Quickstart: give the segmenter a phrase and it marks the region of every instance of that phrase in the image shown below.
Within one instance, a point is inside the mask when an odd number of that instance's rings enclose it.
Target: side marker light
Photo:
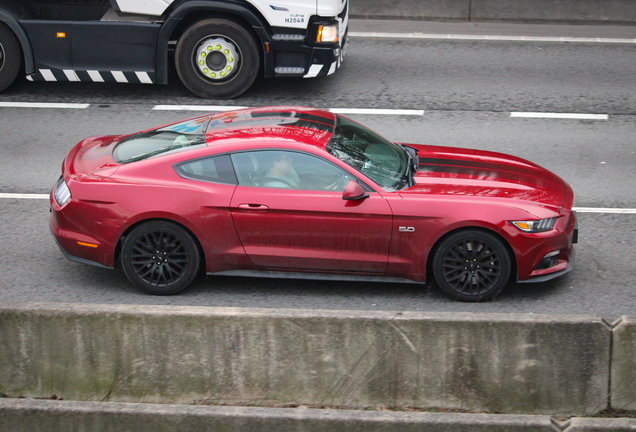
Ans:
[[[97,248],[98,246],[99,245],[85,242],[77,241],[78,244],[82,246],[93,248]]]

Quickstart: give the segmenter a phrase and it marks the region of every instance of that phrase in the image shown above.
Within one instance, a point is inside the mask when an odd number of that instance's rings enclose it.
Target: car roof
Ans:
[[[328,111],[304,107],[266,107],[223,112],[212,116],[206,131],[206,142],[209,147],[228,145],[235,143],[247,144],[251,142],[262,145],[264,142],[281,143],[285,142],[316,147],[324,150],[329,142],[335,126],[335,115]]]

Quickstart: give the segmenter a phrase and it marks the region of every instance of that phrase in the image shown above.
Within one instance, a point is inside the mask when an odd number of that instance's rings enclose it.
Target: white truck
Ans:
[[[74,81],[167,84],[171,55],[179,77],[187,88],[200,97],[224,99],[236,97],[246,91],[260,74],[265,77],[314,77],[332,74],[339,68],[347,46],[348,0],[0,0],[0,91],[10,86],[22,70],[29,81]]]

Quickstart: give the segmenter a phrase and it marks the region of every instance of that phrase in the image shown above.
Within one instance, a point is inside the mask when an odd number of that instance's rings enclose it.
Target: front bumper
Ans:
[[[574,269],[573,263],[575,256],[575,252],[573,247],[572,252],[570,258],[566,261],[566,265],[565,269],[555,271],[555,272],[533,277],[529,279],[523,280],[518,280],[517,283],[539,283],[548,281],[557,278],[566,274],[570,272]]]
[[[546,238],[542,245],[537,244],[535,245],[540,252],[531,268],[531,272],[522,277],[518,272],[517,283],[536,283],[543,282],[554,279],[568,273],[573,270],[573,263],[575,255],[574,244],[578,242],[578,218],[575,211],[571,211],[570,215],[561,228],[557,226],[557,230],[562,232],[560,234],[551,238]],[[549,259],[547,253],[552,252],[556,254],[557,250],[558,254]]]
[[[266,71],[266,76],[278,77],[297,77],[310,78],[331,75],[339,69],[343,61],[348,44],[348,32],[345,32],[341,41],[331,44],[326,44],[323,46],[309,45],[304,42],[300,43],[291,41],[273,41],[271,44],[271,62],[267,62],[272,70]]]

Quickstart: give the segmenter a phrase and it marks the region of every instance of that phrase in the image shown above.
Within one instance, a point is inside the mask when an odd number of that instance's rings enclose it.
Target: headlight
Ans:
[[[62,176],[61,175],[55,187],[54,196],[57,202],[62,207],[71,197],[70,189],[69,189]]]
[[[557,220],[557,217],[552,218],[539,220],[525,221],[510,221],[513,225],[522,231],[528,233],[536,233],[548,231],[554,228],[555,224]]]
[[[327,43],[332,42],[336,42],[339,40],[338,27],[337,23],[332,25],[319,25],[317,35],[316,42],[323,42]]]

